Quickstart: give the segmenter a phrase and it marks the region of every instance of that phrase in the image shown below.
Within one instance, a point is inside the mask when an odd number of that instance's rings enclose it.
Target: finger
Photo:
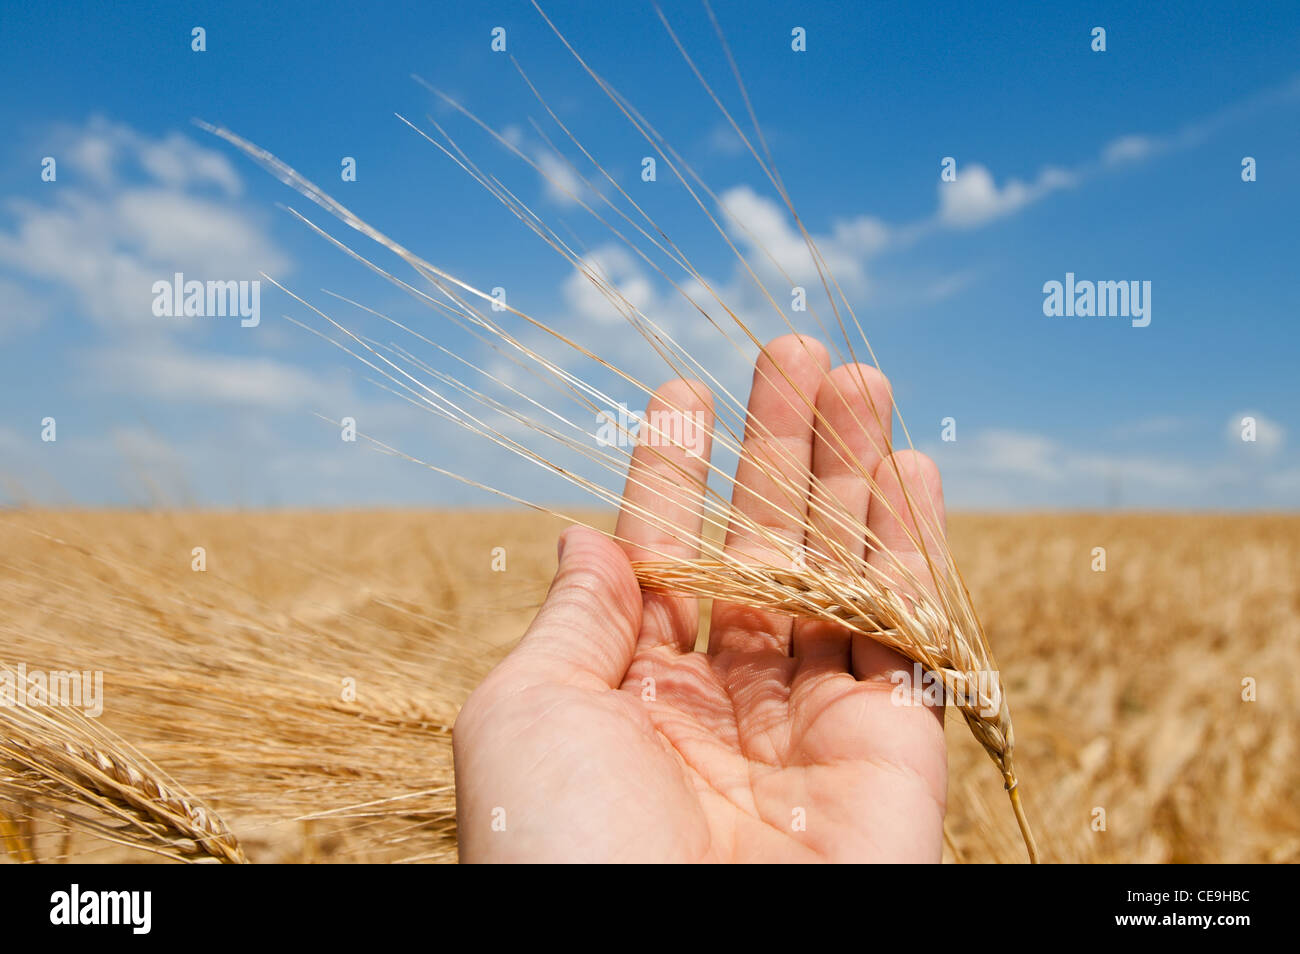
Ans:
[[[702,383],[677,380],[660,387],[650,402],[632,459],[615,532],[631,561],[658,561],[698,557],[703,519],[702,511],[711,445],[712,399]],[[693,648],[699,626],[698,599],[651,594],[643,597],[643,616],[639,644],[643,648],[670,644],[686,652]]]
[[[742,561],[791,567],[793,554],[803,542],[813,438],[814,405],[819,385],[830,365],[826,348],[814,340],[791,335],[771,341],[757,360],[748,408],[745,434],[732,494],[732,517],[724,547],[730,556]],[[789,617],[721,601],[713,607],[709,648],[711,654],[726,650],[747,651],[774,649],[789,653],[792,622]]]
[[[558,569],[546,599],[519,645],[501,665],[516,688],[545,684],[580,684],[615,688],[621,684],[633,657],[641,619],[641,595],[633,570],[621,547],[602,533],[576,525],[561,533]]]
[[[867,562],[881,571],[895,590],[916,595],[912,579],[931,594],[937,592],[933,573],[943,574],[946,568],[944,535],[946,519],[941,481],[937,467],[928,456],[914,451],[900,451],[879,462],[875,472],[876,491],[869,504],[868,525],[881,546],[868,554]],[[853,640],[853,672],[858,679],[885,678],[900,669],[910,672],[913,665],[906,658],[863,635],[855,634]]]
[[[849,564],[859,573],[866,551],[866,531],[872,475],[889,445],[892,421],[892,394],[887,379],[875,366],[857,364],[837,367],[822,382],[818,391],[807,538],[805,543],[810,559],[826,562],[831,566]],[[851,632],[842,625],[820,620],[797,620],[793,633],[793,654],[812,666],[848,671],[850,660]]]

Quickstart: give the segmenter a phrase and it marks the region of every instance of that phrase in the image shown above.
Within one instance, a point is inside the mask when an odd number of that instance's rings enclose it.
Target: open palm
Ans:
[[[706,460],[636,449],[615,541],[593,531],[573,527],[562,536],[559,569],[546,601],[522,642],[473,693],[460,714],[454,733],[460,853],[463,861],[936,861],[941,856],[946,777],[941,708],[897,704],[893,674],[912,663],[864,637],[827,622],[800,621],[734,604],[714,604],[707,652],[695,652],[698,608],[694,600],[639,592],[630,560],[695,556],[677,538],[699,530]],[[827,352],[814,342],[790,336],[769,344],[756,370],[733,506],[777,537],[797,545],[826,508],[800,512],[783,495],[802,478],[806,493],[830,495],[923,580],[924,561],[915,550],[916,527],[904,525],[899,473],[912,491],[941,500],[937,471],[925,457],[905,451],[882,461],[892,406],[887,382],[873,367],[847,366],[828,372]],[[733,525],[725,545],[738,556],[773,562],[773,539]],[[676,381],[662,388],[651,407],[700,407],[699,386]],[[836,524],[819,528],[884,567],[886,558]],[[874,468],[877,495],[841,451],[846,444],[862,467]],[[777,465],[785,475],[780,489],[771,471]],[[816,413],[800,395],[816,395]]]

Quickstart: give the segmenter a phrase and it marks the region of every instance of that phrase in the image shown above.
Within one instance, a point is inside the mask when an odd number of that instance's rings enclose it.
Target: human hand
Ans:
[[[698,534],[707,463],[678,449],[675,469],[659,454],[637,447],[614,540],[578,526],[561,535],[559,566],[547,599],[520,644],[471,695],[454,726],[454,747],[461,861],[572,862],[698,862],[939,861],[942,849],[947,774],[941,707],[895,704],[893,673],[913,671],[911,662],[864,636],[825,621],[799,620],[734,604],[714,604],[707,652],[695,652],[699,610],[695,599],[640,592],[630,561],[696,556],[664,523]],[[937,469],[927,457],[906,450],[882,461],[893,409],[888,383],[876,368],[844,366],[831,371],[824,347],[790,335],[768,344],[756,370],[733,506],[797,546],[820,511],[790,513],[772,505],[772,477],[757,461],[803,461],[784,470],[788,479],[829,493],[921,581],[927,578],[916,525],[908,524],[899,475],[913,495],[934,499],[942,533],[942,493]],[[677,380],[661,388],[651,406],[712,411],[698,397],[701,387]],[[747,558],[773,560],[772,542],[733,526],[725,546]],[[832,427],[873,476],[877,492],[831,448],[822,427]],[[883,567],[885,555],[868,550],[865,538],[840,541]],[[821,422],[798,394],[815,395]],[[869,412],[864,381],[879,413]],[[784,448],[774,459],[771,440]]]

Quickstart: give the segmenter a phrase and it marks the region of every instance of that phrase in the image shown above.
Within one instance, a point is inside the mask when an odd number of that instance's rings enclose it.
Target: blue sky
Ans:
[[[154,317],[152,283],[179,270],[198,280],[254,280],[262,270],[354,327],[369,319],[319,293],[324,287],[391,314],[469,359],[490,358],[470,339],[297,224],[277,203],[308,211],[303,199],[190,119],[222,123],[279,156],[428,261],[541,317],[650,380],[664,377],[575,271],[394,114],[436,121],[563,235],[570,229],[630,298],[694,346],[725,383],[744,390],[744,358],[701,335],[681,301],[574,204],[409,78],[414,72],[452,95],[537,158],[548,151],[528,120],[562,139],[506,57],[489,49],[493,27],[559,115],[762,333],[780,331],[719,237],[662,166],[654,184],[639,178],[646,147],[526,2],[448,4],[174,4],[7,6],[0,14],[0,114],[7,132],[0,165],[0,501],[88,505],[168,504],[218,506],[491,503],[485,495],[338,437],[319,417],[355,416],[362,431],[470,477],[547,500],[573,494],[373,386],[353,359],[280,318],[311,313],[263,282],[261,323]],[[1023,5],[717,2],[716,6],[786,186],[844,285],[887,373],[915,442],[939,460],[951,502],[962,507],[1156,507],[1293,509],[1300,506],[1300,255],[1300,9],[1293,4],[1181,4],[1177,13],[1127,4]],[[579,51],[657,127],[792,275],[806,271],[788,215],[673,47],[649,4],[551,2],[544,7]],[[1151,282],[1151,322],[1044,316],[1043,285],[1070,272],[1082,280]],[[673,26],[730,109],[744,112],[703,8],[684,1],[664,5]],[[341,157],[357,159],[357,181],[340,181]],[[956,182],[939,181],[944,156],[956,158]],[[807,30],[807,51],[790,50],[794,26]],[[957,441],[940,441],[943,418],[955,417]],[[1240,440],[1242,417],[1256,419],[1256,441]],[[192,27],[206,29],[206,52],[191,50]],[[57,160],[57,180],[41,181],[43,157]],[[1241,181],[1244,156],[1256,159],[1257,181]],[[57,441],[41,441],[43,418],[56,419]],[[1095,26],[1106,28],[1106,52],[1090,49]],[[420,355],[439,368],[453,365],[428,349]]]

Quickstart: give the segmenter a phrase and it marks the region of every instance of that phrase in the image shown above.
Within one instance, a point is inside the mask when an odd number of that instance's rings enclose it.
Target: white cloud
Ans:
[[[820,282],[815,262],[802,234],[796,227],[783,204],[742,185],[730,189],[720,195],[721,210],[726,216],[725,224],[733,238],[751,253],[751,263],[757,271],[771,271],[773,262],[796,284],[811,285]],[[831,273],[848,289],[861,290],[865,287],[865,261],[886,247],[890,239],[890,230],[881,220],[868,216],[861,216],[850,220],[834,223],[831,235],[813,236],[818,252]]]
[[[857,256],[865,258],[870,257],[884,250],[889,244],[893,235],[892,230],[880,219],[870,216],[862,215],[849,220],[837,221],[832,227],[832,239],[837,246]]]
[[[1278,86],[1264,90],[1217,113],[1186,125],[1175,133],[1163,136],[1140,133],[1125,134],[1106,143],[1097,158],[1080,162],[1070,168],[1044,167],[1031,183],[1011,178],[1000,188],[989,169],[976,163],[959,164],[957,180],[940,184],[939,208],[934,221],[939,226],[964,229],[981,226],[1016,212],[1058,190],[1072,187],[1099,172],[1148,160],[1161,153],[1195,147],[1224,126],[1264,107],[1300,97],[1300,76]]]
[[[937,229],[972,229],[1014,214],[1053,193],[1073,187],[1112,166],[1144,160],[1170,147],[1169,139],[1133,133],[1108,142],[1097,157],[1071,167],[1043,166],[1031,180],[1012,178],[999,183],[989,168],[976,162],[959,163],[957,180],[939,184],[938,206],[932,217],[895,226],[867,214],[831,223],[829,233],[813,236],[819,252],[846,293],[859,305],[868,289],[867,262],[881,253],[906,247]],[[720,221],[781,308],[788,304],[788,283],[805,286],[811,299],[820,296],[820,277],[812,255],[784,205],[744,184],[720,193]],[[655,285],[642,272],[640,263],[620,250],[600,252],[609,259],[614,282],[647,314],[678,316],[686,322],[675,329],[675,337],[710,329],[680,296],[665,288],[656,300]],[[752,277],[738,265],[730,274],[708,282],[728,306],[754,328],[775,317],[778,333],[782,323]],[[924,276],[905,291],[873,295],[875,300],[936,302],[957,294],[979,276],[969,269],[936,277]],[[563,290],[566,304],[584,318],[607,322],[617,318],[617,311],[579,274],[567,276]],[[537,155],[555,180],[574,192],[581,187],[574,173],[551,152]],[[707,146],[714,152],[734,152],[740,145],[733,130],[722,124],[711,130]],[[706,312],[720,312],[712,295],[688,278],[681,281]],[[551,184],[547,194],[556,201],[571,205],[572,198]],[[1300,89],[1300,81],[1285,90],[1288,96]],[[1172,142],[1188,145],[1186,134]],[[1212,123],[1202,123],[1192,129],[1208,129]],[[723,325],[730,327],[729,319],[721,315]]]
[[[501,137],[508,143],[516,148],[522,147],[525,137],[523,130],[518,125],[510,124],[500,130]]]
[[[1039,435],[1000,430],[991,430],[979,435],[975,438],[981,463],[996,473],[1030,478],[1042,481],[1055,482],[1062,480],[1064,470],[1059,449],[1053,440]]]
[[[1155,153],[1161,146],[1154,137],[1138,134],[1132,134],[1117,138],[1106,145],[1102,152],[1102,161],[1108,165],[1114,165],[1146,159]]]
[[[1074,187],[1108,167],[1145,160],[1170,147],[1166,138],[1131,133],[1105,144],[1099,156],[1071,167],[1043,166],[1031,180],[1009,179],[1000,184],[988,168],[974,161],[959,165],[956,181],[939,183],[938,206],[933,216],[910,224],[892,225],[867,214],[831,223],[829,234],[813,236],[819,252],[846,293],[859,304],[868,289],[867,263],[880,253],[905,247],[937,229],[973,229],[1014,214],[1053,193]],[[812,254],[783,204],[743,184],[720,193],[720,221],[779,305],[784,305],[788,291],[787,282],[804,286],[811,296],[820,295],[820,278]],[[733,311],[754,327],[775,316],[766,297],[739,265],[730,275],[709,283]],[[969,269],[934,278],[924,277],[901,295],[886,293],[883,298],[933,302],[956,295],[978,276]],[[565,301],[585,318],[609,320],[618,314],[581,275],[570,275],[564,286]],[[655,291],[640,272],[638,263],[628,258],[611,261],[627,266],[615,276],[616,283],[648,313]],[[707,146],[715,152],[734,151],[740,144],[731,128],[722,125],[712,129]],[[570,169],[552,154],[540,154],[554,178],[576,192],[580,185]],[[685,305],[688,324],[678,331],[707,327],[676,294],[665,291],[655,306]],[[699,288],[695,300],[708,311],[716,310],[713,296]],[[557,201],[572,203],[572,199],[551,185],[547,193]],[[1192,144],[1185,134],[1173,141],[1181,145]],[[1203,123],[1192,128],[1203,130],[1213,124]],[[688,288],[696,285],[691,279],[682,281]]]
[[[229,196],[239,196],[243,190],[242,182],[233,166],[223,154],[202,147],[178,132],[172,132],[160,139],[153,139],[123,124],[113,123],[102,117],[94,117],[83,127],[61,127],[53,136],[57,153],[68,156],[68,161],[60,167],[61,174],[84,175],[103,188],[119,185],[126,172],[141,173],[167,187],[181,189],[215,186]]]
[[[623,312],[628,306],[620,304],[616,307],[619,295],[646,315],[653,315],[656,311],[654,286],[647,276],[641,271],[631,252],[622,246],[608,244],[594,251],[584,259],[585,266],[617,294],[613,302],[583,272],[575,269],[562,282],[562,298],[574,315],[582,320],[605,324],[621,324],[624,320]]]
[[[747,147],[729,123],[719,123],[710,130],[706,140],[706,146],[709,151],[716,154],[733,157],[748,153]],[[770,132],[767,139],[771,142]]]
[[[164,140],[156,142],[142,142],[139,147],[141,165],[158,181],[172,188],[188,188],[209,183],[217,185],[229,196],[238,196],[242,191],[242,183],[232,166],[224,155],[202,147],[177,132],[172,132]]]
[[[105,349],[87,354],[84,359],[95,376],[94,383],[114,392],[174,403],[190,403],[286,409],[316,409],[337,406],[341,397],[350,401],[345,392],[331,387],[303,370],[270,358],[191,352],[168,345],[151,348],[130,347]]]
[[[940,465],[951,502],[956,507],[1095,506],[1118,503],[1130,506],[1300,506],[1300,482],[1286,482],[1286,469],[1264,469],[1234,457],[1196,461],[1140,453],[1081,450],[1046,435],[1014,430],[989,430],[959,437],[957,442],[932,444],[924,448]]]
[[[1043,169],[1032,183],[1027,183],[1012,178],[999,188],[990,170],[977,163],[968,163],[958,169],[956,180],[939,184],[939,206],[937,217],[940,224],[954,228],[973,228],[1011,214],[1052,192],[1074,185],[1077,180],[1075,175],[1067,171],[1051,167]]]
[[[183,265],[189,263],[215,275],[232,277],[254,274],[259,270],[276,273],[287,266],[284,256],[270,244],[257,225],[229,205],[161,189],[138,189],[122,192],[111,205],[118,228],[118,237],[125,246],[136,249],[144,259],[159,262],[171,260]]]
[[[101,186],[110,186],[116,181],[117,175],[116,165],[119,151],[114,136],[95,133],[78,137],[62,150],[70,159],[70,163],[65,164],[65,175],[69,164],[74,174],[82,173]]]
[[[577,173],[555,153],[547,151],[539,151],[534,158],[543,177],[543,187],[545,196],[552,201],[565,206],[576,205],[587,190]]]
[[[610,243],[593,249],[586,260],[632,304],[729,389],[742,394],[752,370],[754,346],[732,316],[739,318],[760,342],[791,331],[791,324],[807,332],[812,328],[811,310],[816,309],[824,323],[831,323],[820,278],[803,237],[783,205],[743,184],[721,193],[718,216],[771,296],[771,301],[738,262],[722,274],[695,279],[667,262],[664,269],[675,278],[680,291],[661,280],[654,270],[624,246]],[[560,290],[566,312],[553,323],[560,328],[573,319],[594,324],[611,332],[600,339],[600,355],[636,377],[654,383],[665,373],[664,364],[621,314],[627,307],[614,304],[581,272],[575,269],[564,278]],[[867,215],[833,223],[828,234],[814,235],[818,250],[846,294],[859,301],[867,289],[866,264],[892,241],[893,235],[884,223]],[[790,313],[790,284],[804,285],[810,313]],[[956,286],[943,286],[936,294],[951,294]],[[773,260],[790,278],[782,277]],[[966,277],[953,279],[959,286]]]
[[[79,136],[71,136],[61,176],[71,167],[73,174],[43,202],[11,200],[7,205],[11,227],[0,227],[0,264],[21,276],[60,287],[84,315],[113,327],[138,327],[154,320],[151,309],[153,284],[180,270],[199,280],[254,279],[260,270],[283,275],[291,263],[267,235],[262,215],[232,204],[231,198],[242,191],[240,180],[223,155],[200,147],[176,133],[154,140],[124,126],[93,120]],[[215,185],[224,197],[210,197],[198,191]],[[137,181],[127,184],[125,172],[132,171]],[[85,173],[85,182],[77,184],[77,172]]]

